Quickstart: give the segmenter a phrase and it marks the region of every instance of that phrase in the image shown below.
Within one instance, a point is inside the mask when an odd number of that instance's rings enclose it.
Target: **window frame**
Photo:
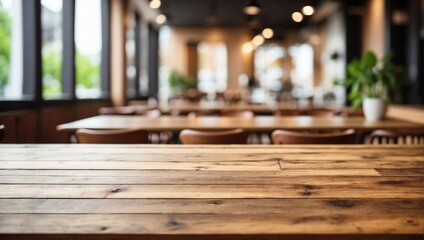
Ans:
[[[23,17],[22,21],[23,27],[23,70],[23,94],[31,96],[30,100],[25,99],[19,100],[14,99],[8,100],[9,99],[0,100],[0,112],[59,105],[76,103],[91,102],[110,100],[110,0],[101,0],[102,47],[101,54],[101,64],[100,68],[101,88],[102,94],[99,98],[91,99],[77,99],[76,95],[75,62],[75,0],[63,0],[63,36],[62,89],[63,99],[59,99],[47,100],[43,99],[42,62],[42,39],[41,6],[41,0],[22,0],[26,2],[22,5]]]

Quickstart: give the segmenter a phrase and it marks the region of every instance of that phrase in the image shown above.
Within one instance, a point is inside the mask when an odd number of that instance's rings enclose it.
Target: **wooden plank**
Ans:
[[[364,145],[340,146],[331,145],[291,146],[242,146],[112,145],[0,145],[0,239],[115,239],[232,239],[305,239],[347,240],[370,239],[421,239],[424,233],[424,148],[420,146],[368,146]]]
[[[294,170],[270,171],[168,171],[136,171],[130,170],[126,171],[102,170],[39,170],[35,171],[29,170],[0,170],[0,183],[7,184],[184,184],[269,184],[278,184],[285,183],[285,177],[296,177],[303,176],[307,177],[316,176],[381,176],[378,172],[372,169],[314,169],[312,170],[306,169]]]
[[[417,219],[424,218],[424,216],[421,211],[424,206],[424,199],[418,199],[312,199],[199,199],[0,199],[0,213],[31,214],[149,214],[159,214],[163,213],[176,214],[253,214],[285,214],[291,216],[296,216],[299,211],[312,215],[319,215],[324,213],[341,214],[346,214],[355,218],[365,215],[374,216],[383,215],[387,218],[394,217],[399,217],[406,214]]]
[[[356,168],[376,168],[383,169],[387,168],[392,169],[394,168],[397,169],[408,168],[406,169],[415,168],[422,168],[424,161],[412,161],[404,160],[400,161],[380,160],[356,161],[349,161],[340,159],[342,160],[318,161],[320,160],[286,160],[280,161],[281,169],[306,169],[313,168],[318,165],[321,168],[337,169]]]
[[[263,185],[160,185],[52,185],[43,184],[41,185],[34,185],[7,184],[0,185],[0,198],[381,198],[421,198],[424,194],[424,178],[420,177],[336,177],[316,177],[310,180],[306,180],[302,177],[286,178],[285,184]]]
[[[392,234],[423,234],[424,218],[414,218],[416,214],[410,215],[406,214],[398,217],[386,218],[384,216],[371,218],[365,215],[355,217],[345,214],[323,213],[319,215],[305,213],[301,215],[290,216],[286,214],[236,214],[143,214],[15,214],[0,214],[0,232],[7,233],[18,233],[22,234],[29,233],[70,234],[74,233],[85,234],[168,234],[176,235],[183,234],[299,234],[375,234],[381,233]]]
[[[49,149],[57,151],[62,151],[71,148],[91,151],[94,149],[102,149],[107,150],[112,148],[113,151],[126,151],[127,149],[131,149],[139,151],[141,150],[145,150],[149,152],[153,152],[157,149],[172,149],[177,151],[179,150],[185,152],[189,149],[202,151],[213,151],[213,149],[223,149],[230,152],[235,151],[238,149],[251,149],[264,151],[265,149],[274,150],[286,150],[294,149],[292,150],[319,151],[323,151],[323,144],[316,144],[304,145],[300,144],[276,145],[271,144],[269,145],[257,144],[247,145],[243,144],[235,145],[222,144],[210,145],[206,144],[202,145],[188,145],[170,144],[166,145],[160,144],[1,144],[0,148],[4,149],[19,148],[23,150],[45,149]],[[383,149],[403,151],[406,149],[422,149],[420,145],[398,145],[394,144],[390,145],[362,144],[342,144],[340,145],[326,144],[325,149],[329,151],[348,151],[346,147],[353,149],[359,149],[363,151],[372,150],[377,151]]]
[[[412,169],[375,169],[383,176],[424,176],[424,168],[414,168]]]
[[[274,160],[272,161],[228,162],[215,161],[205,162],[188,162],[182,161],[158,162],[124,161],[126,162],[114,161],[0,161],[0,169],[83,169],[102,169],[106,170],[111,169],[115,169],[122,170],[127,169],[131,170],[135,169],[142,170],[191,170],[195,171],[206,170],[229,170],[252,171],[262,171],[266,170],[271,171],[276,171],[280,169],[278,161]]]
[[[140,154],[153,153],[157,153],[162,151],[171,152],[176,154],[183,153],[201,153],[206,154],[210,153],[237,154],[244,153],[259,154],[272,153],[301,154],[338,153],[348,153],[348,155],[375,154],[390,153],[389,154],[410,156],[419,155],[424,155],[424,149],[418,145],[366,145],[362,144],[342,145],[171,145],[139,144],[130,144],[128,145],[118,144],[33,144],[0,144],[1,153],[16,153],[18,148],[18,153],[48,152],[52,154],[75,153],[76,148],[79,153],[136,153]],[[215,151],[219,148],[219,152]]]
[[[94,161],[98,160],[111,161],[176,161],[195,162],[214,161],[219,160],[223,162],[228,161],[263,161],[278,158],[290,160],[318,160],[322,159],[329,160],[365,160],[370,161],[381,160],[400,161],[398,160],[419,161],[424,161],[424,154],[419,156],[419,152],[411,152],[403,154],[398,152],[393,154],[387,153],[358,153],[348,154],[345,152],[330,153],[322,152],[310,153],[306,154],[301,152],[288,154],[263,152],[261,153],[212,153],[175,153],[168,149],[167,151],[152,153],[130,153],[126,152],[116,153],[98,153],[100,152],[85,153],[81,152],[76,155],[71,151],[61,151],[60,154],[53,154],[49,152],[39,151],[29,154],[25,152],[13,153],[15,154],[4,152],[0,153],[0,161],[27,161],[40,160],[47,161],[51,160],[62,161],[66,160],[79,161]]]
[[[112,240],[141,240],[188,240],[186,239],[195,240],[234,240],[238,239],[245,240],[312,240],[359,240],[357,239],[366,240],[422,240],[422,234],[354,234],[350,235],[344,234],[285,234],[283,236],[276,234],[218,234],[214,235],[210,234],[180,234],[176,235],[170,234],[139,234],[141,235],[133,234],[107,234],[103,233],[101,234],[65,234],[67,235],[59,234],[6,234],[0,235],[0,240],[26,240],[30,239],[45,240]]]
[[[424,161],[411,161],[406,159],[397,161],[387,160],[369,160],[353,161],[341,159],[337,160],[296,160],[289,160],[278,158],[261,161],[218,161],[220,160],[205,162],[165,161],[142,162],[144,161],[52,161],[40,161],[36,160],[32,161],[0,161],[0,169],[31,169],[35,170],[48,169],[67,169],[82,170],[86,169],[91,170],[95,169],[100,170],[167,170],[222,171],[226,170],[251,171],[276,171],[282,169],[309,169],[313,168],[326,169],[363,169],[378,168],[382,169],[387,168],[393,169],[394,168],[422,168]]]

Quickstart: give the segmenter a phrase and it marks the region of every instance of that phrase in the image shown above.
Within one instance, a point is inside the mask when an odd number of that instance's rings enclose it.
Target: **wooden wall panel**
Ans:
[[[33,143],[37,141],[36,127],[38,123],[37,114],[37,110],[23,110],[21,111],[14,111],[2,113],[0,115],[0,124],[5,125],[6,134],[2,142],[5,143]]]
[[[38,131],[39,121],[37,112],[34,110],[30,110],[32,111],[29,111],[25,114],[18,116],[18,121],[17,136],[19,143],[33,143],[37,142]]]
[[[5,127],[5,135],[2,141],[2,143],[17,143],[17,117],[14,115],[1,115],[0,118],[0,124],[4,125]]]
[[[99,107],[110,106],[110,101],[98,101],[90,103],[82,103],[71,105],[48,107],[38,110],[34,109],[18,111],[13,111],[0,113],[0,124],[5,125],[6,133],[2,143],[69,143],[69,138],[68,134],[56,131],[56,126],[60,124],[72,121],[97,115]]]
[[[41,110],[40,115],[40,135],[39,142],[44,143],[66,143],[69,141],[68,136],[66,133],[59,132],[55,129],[57,125],[72,121],[74,120],[74,112],[72,107],[54,107],[50,108],[46,108]]]
[[[107,101],[103,102],[98,102],[92,103],[80,104],[75,106],[75,119],[79,119],[91,117],[97,115],[98,115],[98,109],[101,107],[107,106],[111,106],[111,105],[110,101]]]

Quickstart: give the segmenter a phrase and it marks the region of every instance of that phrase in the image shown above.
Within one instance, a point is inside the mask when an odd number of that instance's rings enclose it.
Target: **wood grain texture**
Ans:
[[[361,130],[386,129],[415,129],[424,127],[422,124],[411,123],[400,120],[389,119],[373,122],[366,121],[364,118],[355,118],[333,117],[329,118],[302,116],[292,117],[258,116],[254,118],[220,117],[211,117],[191,118],[183,116],[162,116],[158,118],[153,118],[138,116],[120,116],[104,115],[84,119],[56,126],[59,131],[75,132],[78,128],[103,129],[142,129],[150,131],[180,131],[184,129],[207,130],[223,130],[240,128],[250,132],[266,132],[278,129],[295,130],[330,130],[347,129],[351,128]]]
[[[89,145],[80,144],[68,145],[3,145],[0,149],[0,239],[67,239],[150,239],[154,240],[177,239],[290,239],[324,239],[329,240],[378,239],[422,239],[424,232],[424,149],[419,146],[381,146],[347,145],[343,146],[293,145],[289,146],[239,145],[196,146],[184,145]]]

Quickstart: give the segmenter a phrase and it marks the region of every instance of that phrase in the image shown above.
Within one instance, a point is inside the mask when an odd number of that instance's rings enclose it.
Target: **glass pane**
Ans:
[[[254,56],[255,56],[255,60],[254,64],[255,68],[255,76],[258,80],[262,88],[269,91],[280,91],[282,87],[282,83],[285,79],[289,79],[289,74],[284,69],[284,64],[283,60],[286,55],[285,50],[283,47],[277,44],[265,44],[267,45],[262,45],[256,49]]]
[[[101,39],[102,35],[101,14],[101,0],[76,0],[75,19],[75,34],[76,54],[75,58],[76,64],[76,94],[77,98],[99,98],[101,95],[101,73],[100,68],[102,43]]]
[[[228,73],[227,64],[227,46],[223,43],[200,43],[197,50],[198,52],[198,68],[199,66],[198,75],[199,82],[198,85],[198,89],[203,92],[212,93],[221,92],[227,89],[227,84]]]
[[[126,69],[127,85],[127,97],[131,99],[132,98],[136,97],[137,93],[136,82],[137,73],[136,60],[136,28],[135,15],[131,15],[131,16],[128,21],[130,21],[129,22],[126,34],[126,41],[125,45],[126,55],[126,61],[127,65]]]
[[[288,52],[292,59],[293,67],[291,73],[291,78],[293,86],[292,94],[295,98],[299,100],[299,103],[306,103],[307,99],[313,97],[314,86],[313,81],[313,51],[312,47],[308,44],[297,44],[289,47]]]
[[[22,45],[23,47],[22,14],[22,1],[18,0],[0,0],[0,99],[21,99],[25,98],[23,91],[23,52]]]
[[[62,5],[63,1],[59,0],[41,0],[42,7],[41,11],[42,17],[42,56],[43,90],[43,99],[57,99],[62,97],[62,84],[61,80],[62,68],[62,21],[63,17],[62,10]]]

